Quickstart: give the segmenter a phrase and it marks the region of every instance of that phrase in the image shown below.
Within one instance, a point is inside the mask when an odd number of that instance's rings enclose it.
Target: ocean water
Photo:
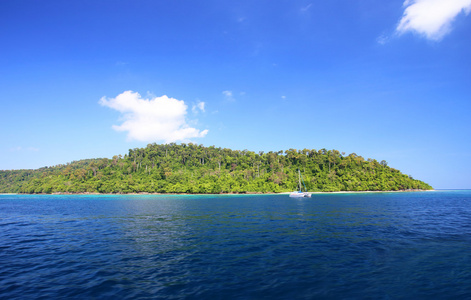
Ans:
[[[434,191],[430,192],[341,194],[318,194],[309,199],[293,199],[286,195],[228,196],[118,196],[0,195],[0,299],[399,299],[471,299],[471,191]]]

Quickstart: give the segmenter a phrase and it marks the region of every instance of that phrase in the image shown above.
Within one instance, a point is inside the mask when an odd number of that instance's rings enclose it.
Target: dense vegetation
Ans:
[[[0,171],[0,193],[54,193],[59,192],[82,193],[137,193],[141,192],[158,193],[216,193],[279,192],[296,190],[298,179],[297,169],[301,170],[308,191],[384,191],[388,190],[433,189],[428,184],[401,173],[397,170],[389,167],[385,161],[378,162],[372,158],[367,160],[353,153],[346,156],[338,151],[322,149],[318,151],[306,149],[302,150],[290,149],[286,151],[271,152],[267,153],[216,148],[193,144],[179,144],[172,143],[163,145],[149,144],[146,148],[132,149],[123,158],[121,155],[110,158],[80,160],[66,164],[32,170],[22,170]]]

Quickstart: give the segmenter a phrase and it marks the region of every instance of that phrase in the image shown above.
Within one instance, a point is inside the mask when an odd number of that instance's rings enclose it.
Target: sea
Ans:
[[[309,198],[290,198],[286,195],[0,195],[0,299],[471,299],[471,190],[438,190],[425,192],[316,194]]]

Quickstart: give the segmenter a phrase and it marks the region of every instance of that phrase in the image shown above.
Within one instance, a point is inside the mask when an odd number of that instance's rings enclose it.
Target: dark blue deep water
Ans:
[[[0,195],[0,299],[383,299],[471,299],[471,191],[435,191],[430,192],[342,194],[318,194],[309,199],[293,199],[285,195],[233,196],[42,196]]]

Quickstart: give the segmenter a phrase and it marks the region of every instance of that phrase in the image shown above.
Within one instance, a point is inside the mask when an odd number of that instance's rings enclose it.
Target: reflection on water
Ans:
[[[293,199],[283,195],[239,196],[0,196],[0,298],[10,299],[65,298],[127,298],[131,299],[166,298],[251,298],[255,299],[320,298],[471,298],[471,192],[449,192],[345,194],[314,195],[312,199]]]

